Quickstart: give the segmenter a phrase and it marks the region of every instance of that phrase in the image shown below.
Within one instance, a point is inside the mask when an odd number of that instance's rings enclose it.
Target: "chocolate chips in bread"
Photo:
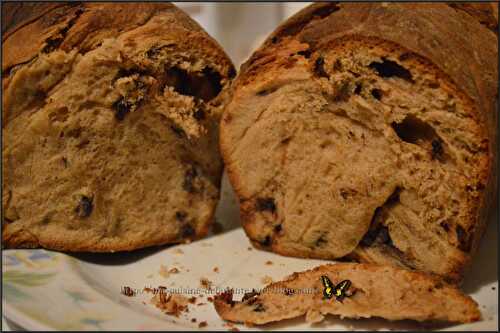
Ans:
[[[255,245],[284,255],[332,259],[348,257],[361,261],[401,266],[435,273],[455,281],[459,280],[479,241],[496,196],[496,101],[498,74],[497,61],[497,35],[490,30],[491,22],[475,11],[445,4],[383,3],[331,3],[310,5],[278,27],[244,65],[232,88],[232,100],[228,103],[221,124],[221,149],[230,179],[240,199],[240,208],[244,229]]]
[[[364,318],[377,317],[393,320],[411,319],[417,321],[452,322],[470,322],[479,320],[481,316],[476,302],[451,285],[444,283],[438,278],[419,272],[414,272],[390,266],[382,266],[369,264],[340,263],[332,265],[323,265],[310,270],[293,274],[282,281],[270,284],[260,291],[246,294],[241,301],[233,300],[233,295],[231,291],[220,294],[214,300],[215,309],[221,318],[229,321],[260,325],[305,315],[306,321],[314,323],[322,321],[329,314],[338,315],[342,318]],[[323,281],[325,277],[331,284],[332,291],[340,284],[346,286],[341,293],[341,297],[329,296]]]
[[[168,243],[180,242],[201,237],[207,233],[218,201],[222,166],[218,146],[218,124],[226,90],[235,73],[232,63],[216,42],[196,23],[174,5],[163,3],[58,3],[41,5],[10,4],[4,16],[6,20],[3,42],[2,82],[3,90],[3,244],[7,247],[42,247],[59,250],[112,252]]]

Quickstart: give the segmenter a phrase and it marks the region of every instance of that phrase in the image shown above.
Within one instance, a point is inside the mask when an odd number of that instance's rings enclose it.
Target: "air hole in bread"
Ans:
[[[206,67],[200,72],[189,72],[178,67],[171,67],[166,70],[165,85],[175,88],[174,89],[177,93],[198,98],[206,102],[209,101],[218,95],[222,89],[221,81],[221,77],[219,73],[208,67]]]
[[[384,224],[387,217],[387,210],[396,205],[399,201],[399,195],[401,191],[401,188],[397,187],[395,189],[387,199],[382,206],[376,208],[375,210],[368,230],[360,242],[361,246],[367,247],[371,246],[375,243],[379,243],[388,245],[393,246],[392,240],[390,236],[388,228]]]
[[[407,69],[396,62],[383,58],[381,62],[374,62],[370,63],[369,67],[375,70],[380,77],[386,78],[395,77],[400,78],[409,82],[414,82],[411,72]]]
[[[405,117],[402,122],[393,122],[392,127],[400,139],[406,142],[414,144],[422,144],[425,142],[431,143],[434,140],[439,140],[439,137],[433,127],[427,123],[415,116],[410,114]]]

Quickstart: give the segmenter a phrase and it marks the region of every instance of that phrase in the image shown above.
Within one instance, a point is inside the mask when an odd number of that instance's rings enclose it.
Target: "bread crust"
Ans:
[[[203,164],[203,173],[211,192],[201,197],[192,194],[186,207],[191,210],[192,200],[204,200],[203,212],[195,229],[189,231],[186,237],[158,229],[155,233],[154,228],[160,228],[161,221],[144,221],[144,231],[135,231],[134,236],[108,237],[104,234],[99,237],[87,230],[54,233],[33,231],[27,225],[19,226],[19,222],[6,221],[6,214],[10,204],[12,179],[11,152],[14,142],[3,140],[4,162],[10,162],[4,165],[3,189],[5,194],[3,205],[4,220],[2,236],[4,247],[42,247],[65,251],[80,251],[103,252],[131,250],[142,247],[193,240],[205,236],[209,230],[218,200],[222,169],[217,146],[218,136],[217,129],[220,116],[220,107],[225,101],[226,90],[235,74],[233,65],[218,43],[212,38],[190,17],[170,3],[112,3],[86,2],[82,3],[18,3],[2,8],[3,22],[2,59],[3,117],[2,128],[4,135],[13,130],[11,124],[31,110],[44,107],[52,102],[48,98],[40,105],[36,104],[37,97],[34,93],[26,96],[36,101],[26,107],[14,107],[19,101],[12,90],[13,84],[19,84],[18,72],[29,76],[32,64],[62,63],[65,73],[44,92],[44,98],[52,96],[55,90],[67,83],[69,74],[75,71],[76,62],[81,66],[78,70],[85,71],[83,59],[92,59],[98,63],[100,50],[103,46],[112,49],[110,40],[119,42],[122,50],[117,63],[126,58],[142,59],[142,55],[133,53],[152,45],[151,53],[156,44],[170,42],[176,53],[192,58],[192,62],[201,72],[202,66],[208,66],[220,76],[221,92],[207,103],[210,113],[197,121],[201,122],[208,132],[199,133],[187,139],[187,134],[177,129],[175,134],[201,156],[196,162]],[[144,80],[161,79],[160,71],[155,73],[155,57],[133,64],[123,63],[124,67],[135,66],[134,73],[121,74],[135,79],[144,75]],[[161,88],[161,82],[155,82],[148,91],[151,95]],[[94,203],[94,213],[104,208],[103,203]],[[171,134],[159,132],[165,141],[171,140]],[[151,103],[156,103],[160,95],[151,96]],[[67,219],[72,219],[75,212],[69,211]],[[96,104],[86,103],[87,107],[101,107]],[[156,225],[148,231],[147,223]],[[104,50],[101,59],[108,56]],[[94,85],[95,81],[89,81],[89,86]],[[164,131],[171,132],[167,125]],[[182,213],[178,220],[185,219]],[[196,66],[195,59],[201,61]],[[134,121],[141,119],[135,115]],[[187,158],[186,165],[192,162]],[[146,142],[145,149],[149,149]]]
[[[470,6],[439,4],[392,3],[380,4],[329,3],[311,5],[292,17],[276,29],[242,67],[232,89],[232,100],[222,121],[221,132],[221,149],[229,177],[241,201],[241,214],[244,227],[254,244],[263,248],[267,248],[282,254],[303,257],[318,257],[318,254],[310,254],[294,250],[277,248],[272,244],[264,246],[255,240],[258,228],[255,224],[252,204],[246,201],[249,197],[247,176],[238,172],[231,157],[234,142],[229,133],[232,112],[237,112],[239,102],[245,94],[273,84],[276,76],[283,75],[283,70],[300,62],[287,57],[288,54],[307,52],[312,59],[333,49],[344,41],[363,40],[365,44],[375,48],[378,40],[396,54],[404,54],[405,61],[433,75],[441,82],[449,82],[451,90],[463,100],[481,128],[475,135],[485,138],[483,145],[489,156],[483,159],[477,167],[478,185],[481,189],[479,198],[470,202],[469,225],[474,226],[471,230],[471,250],[446,269],[444,275],[451,280],[459,281],[472,255],[476,250],[487,222],[491,218],[497,198],[497,135],[496,131],[497,117],[496,109],[498,72],[497,63],[497,37],[490,29],[494,22],[493,4],[478,5],[473,11]],[[463,37],[456,29],[467,31],[467,42]]]

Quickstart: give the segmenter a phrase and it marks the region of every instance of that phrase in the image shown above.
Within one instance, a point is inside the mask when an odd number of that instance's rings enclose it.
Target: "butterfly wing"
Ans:
[[[343,280],[335,286],[334,290],[334,294],[337,300],[341,301],[346,295],[346,292],[349,288],[351,284],[350,280]]]
[[[325,297],[326,298],[330,299],[333,295],[333,285],[332,283],[327,276],[321,276],[321,279],[324,287],[323,294]]]

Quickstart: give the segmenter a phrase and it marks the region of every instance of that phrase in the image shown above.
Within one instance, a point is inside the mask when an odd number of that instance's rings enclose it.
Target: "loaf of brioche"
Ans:
[[[2,66],[3,108],[3,244],[7,247],[36,247],[72,251],[111,251],[128,250],[154,245],[179,242],[197,238],[207,233],[218,200],[222,165],[218,147],[218,125],[226,89],[235,73],[232,63],[216,42],[196,23],[174,5],[163,3],[15,3],[6,5],[3,17]]]
[[[244,230],[255,245],[284,255],[331,259],[348,257],[365,262],[394,265],[436,273],[457,282],[477,246],[496,197],[497,55],[498,13],[491,4],[346,3],[310,5],[278,27],[242,67],[233,87],[221,124],[221,149],[230,179],[239,197]]]

